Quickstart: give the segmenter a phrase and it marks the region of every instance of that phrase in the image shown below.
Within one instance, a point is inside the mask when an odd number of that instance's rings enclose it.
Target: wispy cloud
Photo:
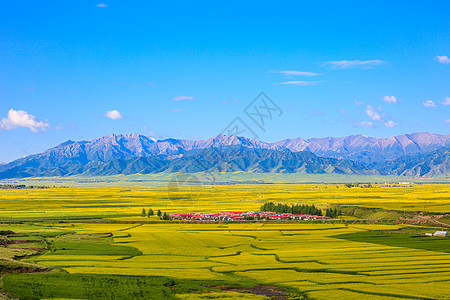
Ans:
[[[288,77],[299,76],[316,76],[323,75],[322,73],[318,73],[305,71],[287,70],[283,70],[281,71],[271,71],[271,73],[277,73],[282,74]]]
[[[393,103],[391,104],[398,103],[398,99],[394,96],[385,96],[381,99],[385,102],[388,103]]]
[[[362,121],[356,125],[358,126],[356,127],[363,127],[370,128],[374,128],[375,126],[372,122]]]
[[[223,104],[234,103],[238,103],[239,101],[238,99],[234,98],[230,100],[222,100],[221,103]]]
[[[391,120],[387,121],[383,123],[386,127],[391,128],[397,126],[398,124]]]
[[[174,112],[182,112],[182,109],[178,108],[176,109],[171,110]]]
[[[100,8],[104,8],[108,7],[107,4],[102,3],[95,5]]]
[[[371,106],[367,104],[365,112],[369,117],[370,118],[375,121],[382,121],[382,119],[378,112]]]
[[[194,100],[195,98],[192,96],[187,96],[177,95],[179,96],[175,96],[173,100],[176,101]]]
[[[445,98],[442,103],[445,107],[446,106],[450,105],[450,97],[445,97]]]
[[[434,101],[430,100],[427,100],[423,102],[422,103],[424,107],[429,107],[433,108],[437,106],[436,105]]]
[[[117,110],[110,110],[112,111],[107,111],[105,115],[106,115],[106,117],[113,120],[122,119],[123,117],[123,115]]]
[[[444,55],[442,56],[436,56],[435,58],[439,63],[444,64],[450,64],[450,58],[448,56]]]
[[[391,128],[395,126],[399,125],[393,121],[388,119],[392,118],[385,114],[381,108],[378,108],[378,111],[370,105],[367,105],[366,108],[365,112],[369,118],[373,120],[381,123],[386,127]]]
[[[317,84],[327,82],[325,81],[285,81],[287,82],[275,83],[273,84],[276,85],[286,85],[303,86],[315,85]]]
[[[3,118],[0,123],[0,130],[9,130],[17,128],[28,128],[34,132],[43,131],[50,127],[48,122],[39,120],[34,116],[25,111],[19,110],[9,109],[7,118]]]
[[[60,130],[75,129],[75,126],[73,124],[67,125],[65,125],[58,123],[54,128],[59,131]]]
[[[359,106],[364,104],[364,102],[363,101],[359,101],[356,99],[354,99],[354,103]]]
[[[351,69],[355,68],[364,69],[370,69],[383,64],[387,62],[380,60],[364,60],[366,61],[358,60],[342,60],[340,61],[329,61],[324,63],[324,64],[329,66],[333,69]]]
[[[446,120],[445,121],[448,126],[450,126],[450,119],[448,119]]]

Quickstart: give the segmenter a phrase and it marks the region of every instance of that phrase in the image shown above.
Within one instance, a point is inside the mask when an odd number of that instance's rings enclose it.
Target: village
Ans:
[[[273,212],[257,211],[240,212],[226,211],[222,211],[224,212],[213,213],[193,212],[184,214],[182,213],[173,213],[169,215],[172,220],[178,220],[199,221],[206,222],[229,221],[245,221],[258,220],[262,221],[277,220],[283,220],[287,221],[292,220],[302,220],[309,221],[330,219],[330,218],[323,216],[308,214],[277,213]]]

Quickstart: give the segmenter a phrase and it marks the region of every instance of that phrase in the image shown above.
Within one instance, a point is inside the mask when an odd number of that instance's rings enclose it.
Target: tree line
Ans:
[[[313,215],[322,216],[322,212],[320,209],[316,208],[314,204],[310,205],[312,206],[306,205],[294,205],[280,204],[276,204],[272,202],[267,202],[261,206],[261,211],[280,213],[304,214],[308,214]]]
[[[332,209],[334,208],[330,208],[326,210],[326,214],[325,215],[326,217],[335,218],[341,215],[341,210],[336,208]]]
[[[356,187],[367,188],[372,188],[372,184],[365,184],[367,185],[356,183],[346,183],[344,186],[348,188]]]
[[[153,209],[148,209],[148,211],[145,210],[145,208],[143,208],[141,214],[142,217],[150,217],[155,215],[155,211],[154,213]],[[170,217],[166,212],[162,213],[161,210],[158,210],[156,213],[156,214],[160,219],[165,220],[170,220]]]
[[[20,184],[16,185],[17,184],[7,184],[1,185],[0,183],[0,189],[43,189],[50,188],[50,186],[34,186],[32,185],[28,186]]]

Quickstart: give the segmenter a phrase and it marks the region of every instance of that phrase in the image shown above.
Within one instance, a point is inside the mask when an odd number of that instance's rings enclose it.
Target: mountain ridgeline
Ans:
[[[335,138],[291,139],[270,143],[249,139],[244,137],[219,135],[209,139],[196,141],[176,139],[158,140],[137,134],[123,135],[111,135],[89,141],[68,141],[39,154],[28,156],[0,166],[0,179],[43,176],[99,175],[134,174],[139,173],[143,174],[165,172],[198,172],[211,171],[230,172],[239,171],[324,174],[385,174],[424,177],[447,177],[450,169],[450,135],[440,135],[428,133],[413,133],[382,139],[359,135]]]

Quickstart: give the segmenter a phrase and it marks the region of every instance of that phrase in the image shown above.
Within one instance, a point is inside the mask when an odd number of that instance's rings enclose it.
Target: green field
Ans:
[[[353,183],[357,182],[362,183],[383,183],[404,182],[427,183],[435,184],[444,183],[450,183],[450,178],[421,178],[417,177],[409,178],[403,176],[383,175],[359,175],[337,174],[313,174],[291,173],[261,173],[247,172],[239,171],[241,172],[197,173],[169,173],[147,174],[122,175],[102,176],[88,176],[48,177],[17,179],[10,179],[0,180],[0,183],[5,184],[52,185],[62,185],[66,184],[71,186],[75,185],[80,186],[88,184],[140,186],[144,185],[161,186],[167,186],[176,179],[180,179],[204,185],[226,183],[248,183],[287,184],[332,184]]]
[[[156,217],[140,217],[142,208],[171,212],[241,210],[256,210],[264,201],[312,204],[322,209],[338,205],[357,214],[342,219],[357,220],[363,213],[385,220],[421,211],[442,216],[439,220],[447,222],[450,209],[450,186],[442,184],[399,185],[395,186],[377,185],[370,187],[346,188],[341,184],[301,184],[182,185],[174,189],[163,185],[85,184],[75,183],[66,188],[0,190],[0,243],[0,255],[2,263],[2,292],[4,296],[23,299],[104,299],[112,298],[129,299],[267,299],[274,297],[281,299],[450,299],[450,238],[426,237],[425,233],[440,229],[386,222],[379,224],[341,223],[261,222],[206,224],[165,222]]]

